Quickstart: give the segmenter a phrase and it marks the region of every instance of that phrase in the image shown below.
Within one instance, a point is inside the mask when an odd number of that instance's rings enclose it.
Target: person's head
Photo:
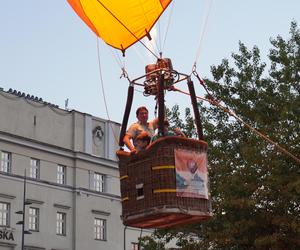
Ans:
[[[146,123],[148,119],[148,109],[144,106],[139,107],[136,111],[136,115],[138,120],[142,123]]]

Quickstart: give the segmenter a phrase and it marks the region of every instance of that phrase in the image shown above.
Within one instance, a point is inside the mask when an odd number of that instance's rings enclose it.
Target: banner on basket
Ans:
[[[208,199],[208,180],[207,161],[207,157],[206,152],[198,152],[186,150],[179,149],[175,149],[175,155],[176,177],[176,190],[177,196],[184,197],[199,198],[203,198]]]

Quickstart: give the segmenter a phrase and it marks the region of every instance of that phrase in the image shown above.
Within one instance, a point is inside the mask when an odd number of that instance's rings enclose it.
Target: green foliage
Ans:
[[[155,237],[145,236],[140,239],[140,248],[144,250],[165,250],[164,243],[164,242]]]
[[[207,140],[211,146],[209,156],[211,183],[215,214],[214,218],[208,226],[205,240],[222,249],[298,249],[300,245],[300,219],[299,215],[300,205],[299,187],[300,167],[291,159],[275,150],[274,146],[270,145],[243,126],[215,107],[202,107],[206,118],[204,126],[207,134]],[[210,90],[242,119],[265,134],[295,155],[300,155],[300,112],[299,108],[300,94],[299,89],[300,63],[300,36],[296,24],[292,23],[290,32],[291,37],[287,42],[280,36],[270,41],[273,47],[270,51],[271,68],[268,77],[264,70],[267,64],[261,63],[259,49],[255,46],[251,51],[246,48],[244,44],[240,43],[239,53],[232,55],[235,66],[231,67],[226,59],[221,65],[212,67],[213,81],[206,81]]]
[[[197,136],[196,130],[193,117],[191,113],[191,110],[188,108],[185,109],[185,116],[184,114],[185,121],[182,120],[178,105],[176,105],[172,107],[171,110],[167,109],[166,110],[166,115],[168,118],[168,120],[170,123],[171,128],[179,128],[187,137],[194,138]]]
[[[209,166],[211,191],[213,202],[214,217],[207,223],[171,230],[158,231],[159,237],[177,238],[180,249],[300,249],[300,166],[294,160],[279,152],[271,145],[256,135],[247,128],[215,106],[201,105],[201,113],[206,141],[209,145]],[[214,96],[246,122],[287,149],[295,156],[300,157],[300,35],[296,23],[292,22],[290,30],[290,37],[286,41],[280,36],[271,40],[272,47],[269,53],[270,69],[266,71],[266,63],[261,62],[260,52],[257,46],[250,50],[242,43],[239,43],[239,52],[232,54],[233,66],[225,58],[220,65],[210,67],[214,80],[206,80],[207,86]],[[168,114],[173,125],[179,127],[190,136],[196,136],[189,108],[186,112],[186,119],[182,121],[176,105]],[[189,241],[191,234],[195,236],[193,242]]]

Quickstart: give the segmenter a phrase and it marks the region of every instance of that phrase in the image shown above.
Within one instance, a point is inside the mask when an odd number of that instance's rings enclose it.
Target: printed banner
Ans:
[[[208,180],[207,161],[207,157],[206,152],[200,152],[202,153],[187,150],[175,149],[175,155],[176,177],[176,188],[177,196],[183,197],[202,198],[208,199]]]

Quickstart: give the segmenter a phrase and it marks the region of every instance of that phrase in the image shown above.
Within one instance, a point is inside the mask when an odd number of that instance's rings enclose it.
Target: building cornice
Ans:
[[[43,247],[39,247],[30,245],[25,245],[24,248],[24,250],[30,250],[28,249],[33,250],[45,250],[47,249]]]
[[[26,202],[34,204],[40,205],[44,204],[44,201],[37,200],[33,199],[26,199]]]
[[[68,210],[72,207],[71,206],[59,204],[58,203],[54,203],[53,206],[57,208]]]
[[[15,199],[16,197],[17,196],[2,193],[0,193],[0,197],[2,198],[9,199]]]
[[[95,210],[93,209],[90,211],[94,214],[106,216],[108,216],[112,213],[108,212],[99,210]]]
[[[13,248],[17,246],[17,244],[13,243],[4,242],[0,242],[0,246],[9,247]]]

